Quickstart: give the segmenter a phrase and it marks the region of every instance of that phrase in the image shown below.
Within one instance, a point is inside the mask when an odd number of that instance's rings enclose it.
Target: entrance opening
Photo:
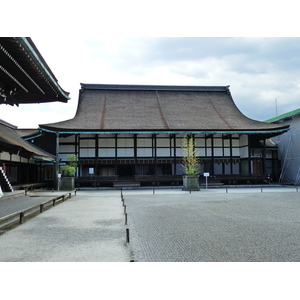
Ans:
[[[132,180],[134,177],[134,166],[133,164],[130,164],[126,165],[118,165],[118,171],[119,179],[123,181],[124,180]]]

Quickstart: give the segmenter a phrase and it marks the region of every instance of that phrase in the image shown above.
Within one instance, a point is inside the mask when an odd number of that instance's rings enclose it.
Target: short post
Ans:
[[[124,205],[124,214],[126,214],[126,205]]]
[[[228,188],[226,188],[226,193],[228,193]]]
[[[125,213],[125,225],[127,225],[127,213]]]
[[[55,206],[56,199],[53,199],[53,206]]]
[[[155,194],[155,187],[153,187],[153,194]]]
[[[263,190],[261,187],[261,192],[262,194]]]
[[[129,235],[129,230],[127,227],[126,232],[126,243],[129,243],[130,242]]]
[[[44,204],[40,204],[40,213],[44,212],[43,211],[43,208]]]
[[[21,212],[20,215],[20,224],[22,224],[23,223],[24,213],[25,212]]]

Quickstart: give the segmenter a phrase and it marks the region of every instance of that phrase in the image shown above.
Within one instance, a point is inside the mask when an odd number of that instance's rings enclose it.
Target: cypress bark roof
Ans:
[[[247,131],[255,133],[259,131],[268,132],[287,131],[288,127],[256,121],[248,118],[239,111],[232,98],[228,86],[213,86],[209,87],[197,86],[149,86],[115,85],[81,84],[81,88],[76,116],[72,119],[56,123],[40,125],[40,128],[61,132],[89,131],[99,132],[112,131],[157,131],[170,132],[175,131],[234,132]]]
[[[69,93],[64,91],[60,86],[55,76],[33,42],[30,37],[0,37],[0,104],[19,105],[19,104],[53,102],[57,101],[66,103],[69,99]]]
[[[23,157],[29,158],[33,158],[39,160],[43,160],[52,161],[56,160],[54,156],[37,147],[22,139],[18,133],[16,127],[9,124],[0,120],[0,146],[1,150],[14,154],[17,154]]]

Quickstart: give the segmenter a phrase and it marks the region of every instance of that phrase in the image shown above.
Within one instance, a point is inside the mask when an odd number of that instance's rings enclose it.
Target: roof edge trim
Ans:
[[[85,130],[68,130],[70,131],[62,130],[57,130],[44,128],[40,127],[41,130],[47,132],[58,134],[150,134],[148,133],[155,134],[183,134],[187,133],[204,134],[264,134],[268,133],[272,134],[276,133],[280,134],[285,132],[289,130],[289,126],[285,126],[284,128],[277,129],[271,130],[273,129],[267,130],[238,130],[206,130],[208,131],[202,130],[167,130],[157,131],[148,130],[150,131],[142,130],[126,130],[122,131],[118,130],[104,131],[95,130],[95,131],[89,130],[83,131]]]
[[[58,83],[53,77],[41,60],[37,53],[36,52],[25,37],[22,37],[20,38],[23,43],[33,55],[36,60],[43,70],[45,72],[52,82],[64,97],[68,100],[72,99],[66,93],[66,92],[62,90],[62,89]]]
[[[56,159],[52,159],[39,156],[34,156],[36,155],[32,156],[32,159],[44,161],[51,162],[55,162]]]

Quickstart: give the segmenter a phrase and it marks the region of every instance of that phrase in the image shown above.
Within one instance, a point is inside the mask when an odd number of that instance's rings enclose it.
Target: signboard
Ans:
[[[90,175],[94,174],[94,168],[89,168],[89,174],[92,174]]]
[[[209,177],[209,174],[211,173],[207,172],[203,174],[205,177]]]

